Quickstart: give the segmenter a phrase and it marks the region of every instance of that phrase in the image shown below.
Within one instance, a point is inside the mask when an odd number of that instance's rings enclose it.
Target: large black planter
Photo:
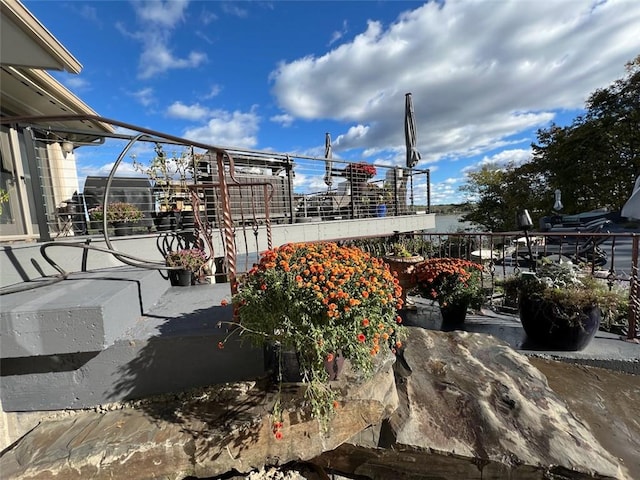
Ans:
[[[173,212],[159,212],[154,219],[155,226],[157,231],[168,231],[175,230],[176,226],[176,220],[174,216]]]
[[[555,304],[538,299],[533,299],[523,296],[520,300],[520,317],[522,325],[527,335],[528,346],[532,348],[566,351],[578,351],[584,349],[591,341],[599,329],[601,318],[601,311],[599,307],[590,307],[579,312],[569,320],[562,315]]]

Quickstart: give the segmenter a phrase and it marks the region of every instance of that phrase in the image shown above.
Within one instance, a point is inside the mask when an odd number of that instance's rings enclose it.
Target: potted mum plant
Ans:
[[[137,223],[143,218],[143,213],[136,205],[125,202],[113,202],[106,205],[106,211],[102,205],[89,210],[90,220],[94,221],[103,222],[106,214],[106,222],[114,227],[114,232],[116,236],[130,235],[133,229],[133,224]]]
[[[540,264],[535,272],[526,272],[507,279],[503,282],[506,295],[517,294],[521,322],[531,346],[535,347],[555,350],[576,351],[584,349],[591,341],[599,329],[603,310],[614,315],[616,311],[625,308],[626,300],[618,289],[610,290],[606,282],[595,278],[583,272],[579,266],[570,262],[554,263],[547,261]]]
[[[208,259],[204,251],[197,248],[181,249],[174,251],[170,251],[166,256],[166,264],[173,269],[169,273],[169,277],[172,285],[177,286],[188,286],[192,285],[195,276],[206,263]]]
[[[439,257],[437,258],[430,258],[416,265],[415,271],[417,287],[423,297],[437,301],[441,311],[443,325],[455,326],[464,323],[469,306],[480,306],[483,301],[483,294],[481,286],[481,276],[483,269],[483,265],[465,259],[450,257]]]
[[[374,165],[369,164],[365,162],[357,162],[355,163],[351,163],[346,166],[344,171],[346,176],[352,183],[359,182],[363,182],[368,180],[372,178],[376,175],[377,171]]]
[[[365,162],[349,163],[344,170],[344,174],[351,185],[351,194],[353,198],[353,202],[356,207],[358,214],[364,214],[368,215],[370,213],[369,202],[369,195],[368,180],[374,177],[377,172],[376,167]]]
[[[325,428],[334,408],[337,394],[327,382],[336,377],[340,356],[350,362],[353,368],[365,377],[373,373],[376,357],[386,350],[399,348],[404,333],[396,310],[400,303],[400,286],[382,261],[356,247],[340,246],[334,243],[297,243],[285,245],[262,254],[259,262],[241,280],[232,301],[237,313],[237,327],[230,334],[238,333],[259,346],[270,345],[281,352],[292,351],[296,353],[302,382],[307,384],[305,396],[309,411]],[[283,382],[283,355],[276,359],[276,374],[279,382]],[[278,400],[273,412],[274,424],[280,424],[282,411]]]

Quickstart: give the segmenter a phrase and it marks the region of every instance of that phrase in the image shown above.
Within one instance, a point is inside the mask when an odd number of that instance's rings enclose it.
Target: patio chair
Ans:
[[[555,261],[564,260],[570,260],[575,263],[591,263],[597,266],[604,266],[607,262],[607,253],[599,246],[611,237],[607,235],[599,235],[597,236],[564,238],[556,243],[550,242],[548,236],[545,244],[536,248],[532,253],[535,261],[545,258],[549,258]],[[529,266],[530,262],[529,253],[525,247],[524,249],[519,249],[514,253],[520,265]],[[601,229],[600,231],[593,233],[601,233]]]

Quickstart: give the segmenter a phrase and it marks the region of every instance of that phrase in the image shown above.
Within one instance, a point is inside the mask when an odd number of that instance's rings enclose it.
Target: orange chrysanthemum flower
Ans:
[[[356,247],[338,245],[334,243],[292,243],[263,252],[259,261],[242,279],[233,298],[237,319],[235,332],[256,341],[272,340],[309,354],[306,358],[312,359],[311,365],[305,365],[304,378],[312,383],[325,380],[324,361],[334,362],[338,351],[351,362],[355,369],[371,372],[374,359],[382,347],[396,348],[394,343],[403,332],[396,324],[397,307],[402,304],[401,299],[402,290],[397,280],[383,261]],[[332,403],[337,400],[333,394],[327,397],[317,393],[315,414],[322,415],[333,410]],[[280,439],[281,427],[273,429]],[[321,390],[310,388],[310,396]]]

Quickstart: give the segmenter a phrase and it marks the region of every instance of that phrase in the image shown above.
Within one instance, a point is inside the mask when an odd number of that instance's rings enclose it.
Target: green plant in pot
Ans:
[[[8,202],[9,200],[9,193],[4,189],[0,188],[0,215],[2,215],[3,211],[4,204]]]
[[[169,275],[172,285],[186,286],[192,284],[194,275],[198,273],[207,262],[208,260],[206,253],[202,250],[198,248],[191,248],[189,249],[181,249],[168,252],[165,258],[167,266],[172,268],[173,272]]]
[[[205,265],[208,259],[204,251],[197,248],[192,248],[190,249],[181,249],[174,251],[170,251],[166,256],[167,266],[197,272]]]
[[[302,382],[306,384],[305,407],[325,428],[337,404],[338,392],[332,388],[329,380],[334,378],[340,357],[344,358],[364,380],[373,373],[377,356],[401,346],[401,339],[404,334],[397,312],[400,302],[400,286],[382,261],[356,247],[339,246],[334,243],[297,243],[285,245],[262,254],[259,262],[240,281],[237,293],[232,300],[237,316],[236,328],[231,333],[249,339],[256,345],[269,345],[282,352],[292,351],[296,353]],[[273,411],[274,433],[280,431],[283,407],[277,401]],[[280,384],[283,380],[282,356],[276,362],[276,374]]]
[[[444,324],[456,325],[464,322],[469,306],[477,308],[482,305],[484,299],[483,294],[481,277],[484,267],[480,264],[469,260],[452,257],[437,257],[428,259],[416,265],[415,272],[418,290],[424,298],[435,300],[440,307]]]
[[[143,216],[143,212],[138,207],[133,204],[124,202],[113,202],[106,205],[106,218],[108,223],[113,224],[118,222],[135,223],[139,222]],[[103,214],[104,210],[102,206],[92,208],[89,212],[92,221],[102,221],[104,217]]]
[[[106,223],[115,226],[115,235],[126,235],[131,233],[132,226],[140,221],[143,217],[143,213],[136,205],[125,202],[113,202],[106,205]],[[102,206],[92,208],[89,212],[90,220],[99,222],[103,222],[105,210]]]
[[[603,309],[613,316],[627,304],[619,289],[611,290],[605,281],[593,277],[571,262],[554,263],[544,262],[538,266],[537,272],[528,272],[506,279],[503,284],[506,294],[517,293],[520,317],[530,347],[535,348],[575,351],[584,349],[599,330]]]

